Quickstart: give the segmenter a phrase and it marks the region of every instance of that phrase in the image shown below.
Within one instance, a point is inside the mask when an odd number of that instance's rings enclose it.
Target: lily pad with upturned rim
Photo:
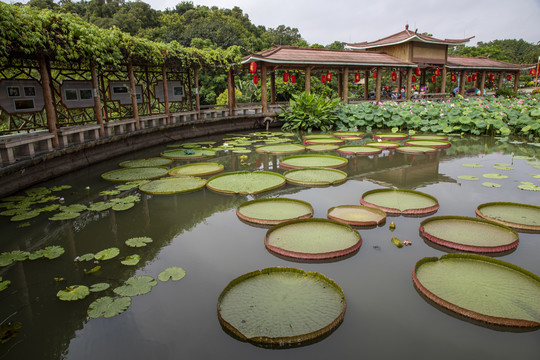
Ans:
[[[338,185],[344,183],[347,179],[347,173],[340,170],[329,168],[306,168],[304,169],[294,169],[286,171],[284,175],[287,180],[287,182],[300,185],[311,186],[321,186]]]
[[[149,180],[159,178],[168,175],[168,169],[160,167],[147,167],[145,168],[125,168],[108,172],[101,175],[102,179],[107,181],[118,182],[123,182],[141,180]]]
[[[348,225],[333,220],[314,218],[309,219],[304,219],[288,221],[275,226],[267,231],[264,242],[267,249],[278,254],[293,258],[317,260],[336,258],[351,254],[359,249],[362,243],[361,237],[359,233]]]
[[[448,136],[443,135],[425,134],[417,134],[415,135],[410,135],[409,138],[411,140],[431,140],[442,141],[446,141],[448,140]]]
[[[238,172],[233,172],[216,175],[208,180],[207,185],[208,188],[216,192],[232,194],[255,194],[274,189],[282,186],[286,184],[286,180],[284,176],[280,174],[272,172],[262,171],[248,172],[250,171],[240,171]]]
[[[216,151],[209,149],[192,149],[188,150],[180,149],[176,149],[174,150],[170,150],[162,152],[161,155],[163,157],[175,160],[201,159],[203,158],[212,157],[216,155]]]
[[[305,139],[304,142],[305,145],[326,144],[341,145],[345,143],[345,140],[338,138],[333,137],[329,137],[327,138],[315,138]]]
[[[368,146],[378,147],[384,150],[387,149],[394,149],[401,145],[399,142],[387,141],[383,141],[375,141],[367,142],[363,145]]]
[[[305,146],[300,144],[274,144],[272,145],[266,145],[258,147],[254,150],[258,153],[267,153],[275,155],[291,154],[296,153],[305,152]]]
[[[300,200],[284,198],[272,198],[270,199],[258,199],[249,201],[242,204],[237,208],[236,213],[239,218],[245,221],[258,224],[269,225],[275,225],[287,221],[296,219],[309,218],[313,216],[313,207],[309,203]]]
[[[306,150],[313,151],[313,152],[322,151],[330,151],[335,150],[339,148],[339,145],[329,144],[317,144],[313,145],[307,145],[305,146]]]
[[[399,189],[376,189],[364,193],[360,200],[361,204],[378,208],[389,214],[420,215],[425,215],[433,213],[437,211],[439,207],[439,204],[436,198],[430,195],[418,191]]]
[[[336,131],[338,132],[333,132],[332,135],[339,138],[350,137],[357,137],[361,139],[362,138],[366,135],[365,134],[364,132],[356,131]]]
[[[427,146],[400,146],[396,148],[395,147],[395,151],[401,153],[417,155],[422,154],[428,154],[433,153],[438,151],[438,149],[433,147]]]
[[[348,145],[346,146],[342,146],[337,149],[337,152],[341,154],[349,155],[364,156],[375,155],[381,153],[383,149],[379,147],[373,146],[352,145]]]
[[[130,168],[151,167],[157,167],[166,166],[172,163],[174,160],[161,157],[153,157],[155,158],[138,159],[125,161],[120,163],[119,166],[125,168]]]
[[[186,176],[180,177],[171,177],[152,181],[141,186],[138,188],[143,192],[155,195],[163,195],[176,194],[190,192],[202,189],[206,185],[207,181],[204,179],[198,177]]]
[[[427,219],[422,222],[419,229],[421,236],[428,240],[440,245],[456,250],[483,253],[498,253],[508,251],[516,247],[519,242],[517,233],[506,226],[496,222],[472,217],[456,216],[441,216]]]
[[[306,168],[313,168],[317,167],[328,168],[337,168],[346,166],[348,164],[348,160],[339,156],[325,155],[308,154],[306,155],[300,155],[290,156],[286,157],[279,161],[279,166],[285,168],[299,169]]]
[[[472,254],[462,254],[458,253],[443,255],[439,260],[435,257],[424,258],[417,262],[412,275],[414,283],[418,290],[429,299],[439,305],[463,316],[484,322],[504,326],[530,328],[540,328],[540,308],[537,303],[540,298],[540,277],[515,265],[490,257]]]
[[[447,148],[451,147],[451,143],[447,141],[437,140],[407,140],[404,145],[424,146],[428,146],[440,149]]]
[[[315,340],[329,333],[342,322],[346,308],[345,296],[341,288],[332,280],[319,273],[303,271],[299,269],[274,267],[252,272],[241,276],[230,282],[221,293],[218,299],[217,312],[219,320],[224,328],[241,340],[257,344],[280,347],[298,346],[305,342]]]
[[[169,175],[174,176],[201,176],[212,175],[220,173],[224,171],[224,166],[220,164],[211,162],[202,162],[200,163],[196,163],[186,164],[179,166],[173,168],[169,170]]]
[[[491,202],[479,205],[475,211],[476,215],[482,218],[502,224],[518,230],[523,230],[536,232],[540,232],[540,206],[508,202]]]
[[[386,221],[386,213],[380,209],[372,207],[360,205],[343,205],[329,208],[327,212],[327,217],[333,220],[355,226],[374,226],[382,224]]]
[[[390,140],[405,140],[409,138],[409,135],[404,133],[378,133],[380,134],[375,134],[373,135],[373,139]]]

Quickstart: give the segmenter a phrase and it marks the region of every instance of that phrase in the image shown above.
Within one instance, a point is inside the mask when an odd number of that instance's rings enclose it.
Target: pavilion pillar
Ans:
[[[503,78],[505,74],[503,73],[505,72],[501,72],[499,73],[498,84],[498,89],[501,89],[503,86]]]
[[[442,68],[441,86],[441,88],[440,92],[442,93],[446,93],[447,74],[447,67],[444,65]]]
[[[271,103],[273,106],[276,102],[276,95],[275,76],[275,71],[271,71],[270,74],[270,97]]]
[[[305,72],[305,92],[310,93],[311,86],[311,67],[306,67]]]
[[[150,90],[151,84],[149,78],[149,73],[148,66],[145,66],[145,79],[146,85],[145,92],[147,100],[147,110],[148,114],[152,114],[151,96],[151,92]]]
[[[139,117],[138,110],[136,95],[136,90],[135,79],[134,75],[133,66],[131,62],[128,62],[127,67],[128,74],[130,86],[130,91],[131,101],[132,107],[133,117],[135,120],[135,126],[137,130],[140,129],[140,121]]]
[[[165,65],[163,65],[162,68],[163,91],[164,97],[164,102],[166,118],[166,124],[170,124],[171,120],[170,113],[170,109],[168,93],[168,88],[167,73]]]
[[[412,94],[412,78],[413,70],[412,68],[408,68],[406,78],[407,76],[406,84],[407,82],[406,89],[406,98],[407,100],[411,100]]]
[[[382,80],[381,68],[377,67],[376,70],[377,74],[376,81],[376,97],[375,99],[378,104],[381,100],[381,78]]]
[[[97,124],[100,126],[99,131],[99,135],[100,137],[104,135],[103,117],[101,103],[99,94],[97,72],[96,68],[96,64],[92,61],[90,63],[90,67],[92,86],[92,90],[94,102],[94,112],[96,119]]]
[[[481,94],[483,97],[485,88],[486,72],[484,71],[482,71],[481,76],[480,85],[480,89]]]
[[[199,120],[201,116],[200,100],[199,89],[198,69],[199,68],[194,68],[194,78],[195,94],[197,117]]]
[[[425,87],[426,83],[426,70],[424,69],[421,70],[420,83],[420,87]],[[420,93],[420,88],[419,91]]]
[[[364,99],[367,100],[369,99],[369,71],[365,71],[364,76]]]
[[[514,92],[517,92],[519,87],[519,72],[516,72],[514,76],[514,89],[513,87]],[[538,69],[538,66],[537,67]]]
[[[403,73],[402,70],[399,70],[398,81],[398,93],[401,93],[402,85],[402,77]]]
[[[58,147],[58,141],[56,124],[57,120],[56,110],[54,104],[53,92],[52,92],[50,84],[50,69],[48,65],[44,54],[39,54],[39,71],[40,73],[46,112],[48,129],[50,133],[54,135],[52,142],[53,147]]]
[[[234,77],[232,68],[228,70],[228,101],[229,115],[232,116],[234,115],[235,101],[235,94]]]
[[[465,92],[465,72],[463,69],[460,73],[459,86],[459,94],[463,96]]]
[[[193,111],[193,99],[192,94],[191,77],[191,73],[190,68],[188,68],[187,73],[187,78],[188,76],[187,82],[188,86],[187,86],[189,102],[189,106],[188,104],[189,111]]]
[[[267,69],[266,67],[263,63],[261,66],[261,93],[262,113],[264,114],[268,112],[268,108],[267,89]]]
[[[340,69],[338,72],[338,97],[343,100],[343,73]]]
[[[348,86],[349,70],[350,69],[346,68],[343,70],[342,89],[342,100],[344,103],[348,103],[349,102],[348,97]]]

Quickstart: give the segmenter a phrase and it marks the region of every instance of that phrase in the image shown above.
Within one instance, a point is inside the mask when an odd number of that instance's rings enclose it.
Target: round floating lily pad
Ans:
[[[309,154],[305,155],[298,155],[286,157],[282,159],[279,163],[280,167],[297,169],[304,168],[320,167],[329,168],[337,168],[346,166],[348,164],[348,160],[344,158],[336,156],[328,155],[320,155]]]
[[[341,138],[350,137],[357,137],[360,139],[364,137],[365,135],[365,133],[364,132],[354,131],[340,131],[332,133],[333,136]]]
[[[125,161],[120,163],[119,166],[125,168],[129,168],[150,167],[156,167],[165,166],[170,164],[174,161],[172,159],[168,159],[161,157],[153,157],[155,158],[140,159]]]
[[[469,175],[461,175],[456,177],[463,180],[467,180],[474,181],[479,180],[479,178],[475,176]]]
[[[423,154],[427,154],[436,152],[438,149],[433,147],[427,146],[413,146],[407,145],[409,146],[400,146],[396,148],[395,147],[396,152],[408,154],[416,154],[414,155]]]
[[[112,248],[108,248],[101,251],[100,251],[93,256],[97,260],[108,260],[113,258],[117,256],[120,252],[119,248],[113,247]]]
[[[378,141],[366,142],[365,145],[366,146],[378,147],[382,149],[394,149],[401,145],[401,144],[397,142],[387,141],[383,141],[385,140],[381,141]]]
[[[358,250],[362,244],[362,240],[360,234],[348,225],[336,221],[324,219],[313,218],[288,221],[273,227],[266,233],[265,240],[265,245],[269,250],[281,255],[301,259],[329,259],[344,256],[352,253]]]
[[[96,300],[90,304],[87,312],[89,317],[94,318],[98,318],[102,316],[105,318],[110,318],[120,314],[129,308],[131,304],[131,298],[129,297],[112,298],[112,297],[105,296],[100,298]]]
[[[515,229],[540,232],[540,206],[508,202],[490,202],[478,206],[476,210],[476,215],[482,218],[500,223]]]
[[[311,134],[309,135],[303,135],[302,138],[305,139],[314,139],[323,138],[327,139],[328,138],[332,138],[334,137],[333,134]]]
[[[447,141],[437,140],[409,140],[405,142],[405,145],[413,146],[428,146],[440,149],[445,148],[451,147],[451,143]]]
[[[408,134],[400,133],[382,133],[378,134],[375,134],[373,135],[373,139],[389,140],[404,140],[409,138],[409,136]]]
[[[436,212],[438,210],[439,206],[437,199],[427,194],[420,192],[411,190],[389,189],[378,189],[365,192],[360,200],[360,202],[364,205],[376,207],[388,213],[393,214],[418,215],[424,215]]]
[[[125,244],[130,247],[136,247],[136,248],[145,246],[153,241],[150,237],[133,237],[135,238],[131,238],[125,241]]]
[[[204,188],[207,182],[206,180],[198,177],[183,176],[181,177],[173,177],[157,180],[152,181],[139,187],[140,190],[146,193],[151,194],[160,195],[171,194],[175,194],[189,192],[198,190]]]
[[[518,188],[522,190],[535,191],[540,191],[540,186],[538,186],[532,183],[528,182],[521,182],[520,186],[519,184],[518,187]]]
[[[233,172],[217,175],[208,180],[207,187],[212,190],[218,192],[232,194],[236,193],[241,194],[255,194],[274,189],[282,186],[286,184],[286,180],[283,175],[271,172],[263,171],[250,172],[248,171],[242,171],[238,172]]]
[[[500,174],[494,173],[489,173],[481,175],[486,178],[496,179],[500,179],[509,178],[507,177],[509,176]]]
[[[346,308],[345,296],[341,288],[332,280],[319,273],[305,271],[293,268],[274,267],[252,272],[239,277],[229,283],[219,296],[217,310],[219,320],[223,327],[243,341],[270,346],[297,346],[307,341],[315,340],[329,333],[340,324],[344,316]]]
[[[149,276],[135,276],[126,280],[125,284],[112,290],[116,293],[121,296],[126,296],[130,297],[145,294],[151,291],[152,287],[153,287],[158,283],[155,279]]]
[[[342,146],[337,149],[338,153],[348,155],[352,155],[365,156],[374,155],[378,154],[382,152],[382,148],[374,146],[351,145],[346,145],[348,146]]]
[[[254,150],[258,153],[266,153],[278,155],[286,154],[299,153],[305,151],[305,146],[300,144],[275,144],[271,145],[267,145],[261,146]]]
[[[501,185],[496,183],[490,182],[483,182],[482,185],[486,187],[499,188],[501,187]]]
[[[313,138],[305,139],[304,142],[305,145],[324,144],[328,144],[339,145],[344,144],[345,141],[342,139],[333,137],[330,137],[326,138]]]
[[[483,167],[484,165],[473,163],[463,163],[462,166],[467,167],[472,167],[476,168]]]
[[[444,141],[448,140],[448,136],[442,135],[421,134],[420,134],[416,134],[418,135],[410,135],[409,138],[411,140],[429,140]]]
[[[364,137],[354,136],[348,136],[344,137],[341,137],[341,139],[348,141],[355,141],[360,140]]]
[[[484,253],[494,253],[507,251],[516,247],[519,241],[517,233],[513,231],[508,227],[496,222],[471,217],[455,216],[441,216],[427,219],[420,224],[420,234],[428,240],[440,245],[457,250]]]
[[[383,224],[386,220],[386,213],[380,209],[372,207],[359,205],[341,205],[328,209],[327,214],[328,218],[340,222],[355,226],[373,226]]]
[[[199,159],[216,156],[216,151],[209,149],[176,149],[174,150],[168,150],[161,153],[161,156],[167,158],[177,160]]]
[[[158,279],[163,282],[165,282],[169,280],[169,279],[173,281],[178,281],[185,277],[186,273],[186,272],[183,268],[174,266],[168,268],[164,270],[158,275]]]
[[[309,203],[300,200],[284,198],[273,198],[271,199],[259,199],[246,202],[242,204],[237,208],[236,213],[239,218],[245,221],[258,224],[269,225],[275,225],[287,221],[296,219],[309,218],[313,216],[313,208]]]
[[[540,308],[537,303],[540,298],[540,277],[515,265],[496,259],[481,255],[456,253],[444,255],[439,259],[432,257],[422,259],[418,261],[413,272],[413,281],[418,290],[432,301],[454,312],[466,317],[497,325],[515,327],[526,327],[535,328],[540,326]]]
[[[284,172],[284,175],[287,180],[287,182],[301,185],[314,186],[322,186],[337,185],[343,183],[347,180],[347,173],[337,169],[315,168],[307,168],[305,169],[295,169]]]
[[[309,145],[305,146],[306,149],[312,151],[330,151],[335,150],[339,148],[339,145],[327,144],[317,144],[313,145]]]
[[[102,179],[109,181],[118,182],[155,179],[167,175],[168,171],[166,168],[150,167],[146,168],[126,168],[112,171],[105,173],[101,175]]]
[[[204,162],[200,163],[195,163],[187,164],[175,167],[169,170],[169,175],[174,176],[200,176],[213,175],[221,172],[224,170],[224,166],[220,164],[211,162]]]

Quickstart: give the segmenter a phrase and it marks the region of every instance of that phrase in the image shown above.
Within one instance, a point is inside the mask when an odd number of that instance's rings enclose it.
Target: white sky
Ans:
[[[255,25],[263,25],[268,28],[274,28],[281,24],[298,28],[303,38],[311,44],[316,43],[326,45],[335,41],[352,42],[373,41],[403,30],[405,25],[409,23],[409,29],[431,33],[434,37],[441,38],[457,39],[475,36],[469,45],[475,45],[477,41],[487,42],[499,39],[521,39],[534,44],[540,41],[540,0],[396,0],[392,1],[384,0],[193,0],[194,5],[216,6],[220,8],[230,8],[238,5]],[[175,7],[179,0],[145,0],[153,9],[160,10]],[[16,2],[11,0],[0,0],[7,3]]]

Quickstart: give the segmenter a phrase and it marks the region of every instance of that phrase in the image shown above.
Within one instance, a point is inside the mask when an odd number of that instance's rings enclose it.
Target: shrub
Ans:
[[[293,130],[310,132],[315,130],[319,130],[325,132],[333,129],[338,118],[337,113],[339,109],[340,99],[334,99],[331,100],[319,95],[305,92],[298,95],[293,95],[293,99],[290,100],[288,109],[282,108],[283,112],[278,115],[286,122],[282,127],[283,130]]]
[[[517,97],[518,95],[516,92],[509,88],[503,88],[497,89],[495,93],[497,95],[495,96],[513,97]]]

